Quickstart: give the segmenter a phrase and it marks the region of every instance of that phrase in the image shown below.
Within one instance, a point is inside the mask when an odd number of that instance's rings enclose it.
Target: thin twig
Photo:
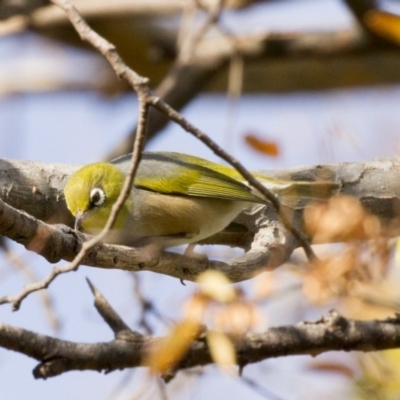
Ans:
[[[302,246],[307,256],[310,261],[316,260],[317,258],[309,243],[307,236],[300,230],[293,226],[287,217],[282,211],[280,202],[277,196],[276,196],[256,179],[238,160],[233,157],[203,132],[188,121],[179,113],[156,96],[152,96],[150,99],[152,105],[162,112],[163,112],[172,120],[181,126],[186,131],[190,133],[209,147],[214,153],[222,158],[234,167],[243,177],[247,181],[251,187],[259,192],[272,204],[285,228],[293,234]]]
[[[168,398],[166,390],[165,383],[161,378],[162,377],[156,377],[155,380],[156,380],[156,384],[159,390],[160,396],[160,400],[168,400]]]
[[[126,65],[117,52],[114,46],[98,34],[92,30],[69,0],[52,0],[52,2],[62,8],[83,40],[87,41],[101,53],[109,62],[118,76],[124,79],[129,83],[139,96],[139,101],[143,101],[147,106],[151,105],[166,115],[172,120],[178,124],[185,130],[199,139],[218,155],[230,164],[241,174],[251,187],[259,191],[272,205],[278,214],[285,228],[293,234],[302,246],[309,260],[311,261],[317,258],[311,247],[307,237],[302,231],[293,226],[281,209],[280,201],[273,193],[264,186],[246,169],[237,160],[231,156],[209,137],[190,123],[180,114],[161,99],[153,95],[147,85],[148,79],[140,76]]]
[[[265,388],[249,377],[241,376],[238,380],[246,385],[255,392],[260,395],[266,399],[271,400],[284,400],[284,398],[274,393],[269,389]]]
[[[13,252],[5,242],[5,238],[3,236],[1,241],[0,239],[0,246],[9,262],[13,265],[15,269],[27,277],[31,282],[35,282],[39,280],[39,278],[32,268],[31,268],[19,257]],[[48,292],[41,292],[40,295],[47,318],[54,331],[57,332],[60,330],[61,324],[56,312],[54,308],[53,300]]]
[[[120,210],[128,197],[130,193],[130,189],[140,161],[140,157],[144,142],[145,134],[145,128],[148,111],[148,105],[143,91],[138,91],[138,89],[147,83],[148,79],[143,78],[130,69],[126,67],[115,50],[115,47],[91,29],[78,12],[71,2],[62,0],[52,0],[53,3],[63,9],[73,25],[82,37],[92,43],[96,43],[96,48],[101,48],[119,67],[116,72],[118,76],[129,77],[129,82],[131,82],[137,90],[139,98],[139,115],[136,135],[131,162],[129,168],[122,190],[117,200],[113,205],[111,212],[106,224],[100,233],[88,241],[83,244],[79,252],[73,261],[67,266],[55,268],[44,280],[26,286],[18,295],[4,298],[4,302],[12,302],[14,311],[18,309],[22,300],[32,293],[39,290],[47,288],[52,281],[59,275],[68,272],[77,270],[81,262],[90,249],[103,240],[112,227]]]
[[[112,330],[117,338],[122,332],[128,332],[139,335],[141,335],[137,333],[132,331],[119,315],[112,307],[105,298],[102,294],[92,283],[87,277],[86,279],[88,284],[94,296],[94,304],[96,309],[103,319]]]
[[[129,195],[131,186],[140,161],[140,156],[144,141],[145,131],[144,123],[148,111],[148,107],[144,102],[140,102],[139,117],[139,123],[129,170],[124,182],[123,187],[117,201],[113,204],[111,212],[106,224],[100,233],[83,244],[80,250],[73,261],[69,264],[65,266],[54,268],[50,274],[43,280],[32,284],[26,285],[20,293],[14,296],[9,296],[2,298],[1,304],[7,303],[12,303],[14,311],[18,310],[21,303],[29,294],[47,288],[54,279],[59,275],[77,270],[80,264],[87,254],[89,250],[102,241],[112,227],[117,217],[119,211],[122,207]]]
[[[223,8],[224,0],[218,0],[217,2],[212,4],[206,9],[207,13],[206,19],[203,23],[197,30],[193,35],[189,31],[190,27],[191,28],[190,24],[186,24],[186,27],[189,27],[188,31],[178,36],[178,45],[181,43],[178,56],[178,62],[186,64],[190,62],[194,55],[197,47],[200,42],[211,26],[216,25],[220,17],[221,12]],[[200,6],[196,0],[194,4],[198,9]],[[179,40],[181,37],[184,40]],[[203,9],[205,7],[200,7]],[[182,20],[185,22],[185,19]]]
[[[138,274],[131,274],[133,281],[133,287],[134,293],[136,298],[140,304],[141,309],[139,319],[139,326],[144,330],[146,334],[152,334],[153,332],[151,327],[146,319],[147,310],[148,311],[153,309],[153,304],[143,296],[142,292],[141,292],[139,276]]]

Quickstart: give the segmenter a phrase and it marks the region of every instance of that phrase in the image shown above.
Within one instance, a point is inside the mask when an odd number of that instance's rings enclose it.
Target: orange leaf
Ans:
[[[400,16],[387,12],[379,11],[375,10],[371,10],[365,14],[364,18],[364,22],[369,29],[376,34],[397,44],[400,45]]]
[[[164,373],[175,366],[186,354],[192,342],[197,338],[201,331],[201,325],[193,320],[184,320],[184,321],[174,326],[168,336],[158,341],[144,359],[143,364],[144,365],[149,367],[152,373]]]
[[[342,375],[351,379],[354,379],[355,375],[355,371],[350,367],[342,363],[331,361],[314,361],[308,364],[308,368],[315,371],[324,372],[336,373]]]
[[[246,134],[248,135],[245,135],[245,141],[252,149],[257,151],[263,154],[273,157],[277,157],[279,154],[279,149],[278,145],[274,142],[262,139],[259,138],[254,135],[250,134]]]
[[[233,343],[231,339],[225,334],[221,332],[217,331],[207,331],[207,343],[212,357],[216,364],[217,364],[227,372],[232,373],[237,362],[236,359],[236,351]]]
[[[237,295],[234,288],[231,284],[230,280],[222,273],[216,270],[209,269],[199,275],[196,280],[200,287],[200,291],[205,295],[214,300],[224,303],[232,302],[236,299]]]

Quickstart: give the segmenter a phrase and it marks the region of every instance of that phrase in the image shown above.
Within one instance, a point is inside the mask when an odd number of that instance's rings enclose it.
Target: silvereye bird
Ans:
[[[162,247],[167,247],[197,242],[223,230],[246,208],[255,203],[267,204],[266,200],[247,186],[242,176],[233,168],[221,165],[193,156],[170,152],[144,152],[129,197],[120,211],[113,228],[122,242],[132,244],[146,240],[158,240]],[[129,154],[118,158],[109,163],[96,163],[85,166],[78,170],[69,178],[64,189],[67,206],[76,219],[75,227],[90,233],[97,233],[104,227],[112,208],[120,193],[129,167],[131,155]],[[271,178],[255,172],[255,177],[278,197],[286,197],[317,199],[329,197],[339,185],[332,182],[283,181]]]

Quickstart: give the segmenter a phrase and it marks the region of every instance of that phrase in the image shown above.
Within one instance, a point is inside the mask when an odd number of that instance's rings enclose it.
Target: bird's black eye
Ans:
[[[95,206],[99,206],[103,204],[105,200],[105,195],[103,190],[99,188],[95,188],[91,190],[90,195],[90,201],[91,205]]]

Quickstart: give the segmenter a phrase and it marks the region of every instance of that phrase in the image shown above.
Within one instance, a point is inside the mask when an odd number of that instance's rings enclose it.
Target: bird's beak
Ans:
[[[80,210],[76,213],[75,220],[74,228],[75,230],[79,230],[81,228],[83,220],[84,220],[84,212]]]

